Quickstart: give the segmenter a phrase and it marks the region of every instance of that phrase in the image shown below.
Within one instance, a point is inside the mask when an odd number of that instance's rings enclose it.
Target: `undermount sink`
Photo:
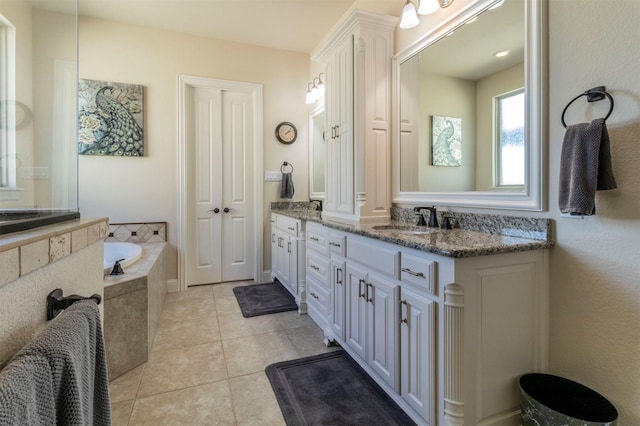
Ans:
[[[418,235],[429,234],[437,232],[437,228],[430,228],[417,226],[405,225],[377,225],[372,228],[377,231],[386,232],[398,233],[412,235]]]

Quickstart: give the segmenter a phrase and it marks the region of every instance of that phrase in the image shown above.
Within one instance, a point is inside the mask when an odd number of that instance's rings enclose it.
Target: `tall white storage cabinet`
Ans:
[[[312,55],[312,59],[325,65],[326,79],[326,94],[325,98],[327,146],[326,199],[322,217],[348,223],[390,219],[390,189],[391,59],[393,52],[393,34],[398,18],[355,10],[329,34]]]

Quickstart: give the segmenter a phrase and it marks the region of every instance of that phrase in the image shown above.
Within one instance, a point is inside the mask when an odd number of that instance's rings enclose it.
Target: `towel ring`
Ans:
[[[565,129],[567,126],[564,119],[566,111],[572,103],[578,99],[583,96],[587,96],[589,102],[593,102],[601,100],[606,96],[609,100],[611,105],[609,110],[607,114],[604,118],[604,120],[608,119],[612,112],[614,107],[614,101],[611,95],[604,90],[606,89],[602,86],[588,90],[572,99],[566,106],[562,112],[561,121]]]
[[[291,169],[291,173],[293,172],[293,168],[292,164],[285,161],[281,166],[280,171],[283,173],[285,173],[285,169],[286,167],[290,167]]]

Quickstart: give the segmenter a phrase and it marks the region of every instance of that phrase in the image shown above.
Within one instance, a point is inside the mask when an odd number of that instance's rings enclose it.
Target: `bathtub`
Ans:
[[[103,261],[104,273],[106,275],[110,274],[116,261],[121,260],[120,264],[126,272],[126,267],[133,264],[141,258],[142,254],[142,248],[140,245],[126,242],[104,242],[104,257]]]

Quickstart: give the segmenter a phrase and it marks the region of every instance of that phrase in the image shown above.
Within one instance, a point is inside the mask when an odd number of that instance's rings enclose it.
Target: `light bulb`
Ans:
[[[405,29],[413,28],[419,24],[419,19],[418,19],[415,7],[411,1],[407,0],[403,8],[402,16],[401,21],[399,25],[400,28]]]
[[[418,7],[417,13],[420,15],[427,15],[433,13],[439,9],[440,7],[438,0],[420,0],[419,9]]]

